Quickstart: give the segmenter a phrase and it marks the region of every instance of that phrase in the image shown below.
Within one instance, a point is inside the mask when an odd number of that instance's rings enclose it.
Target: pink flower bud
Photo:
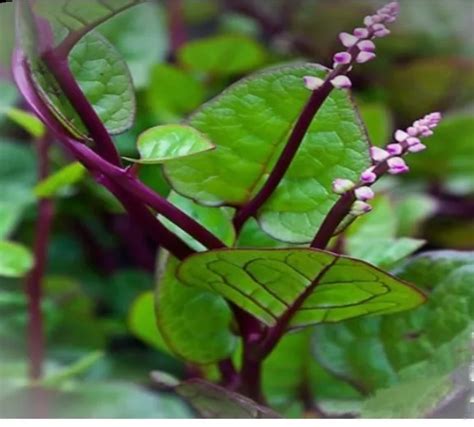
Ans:
[[[366,186],[364,186],[356,189],[354,192],[357,199],[363,201],[367,201],[373,199],[375,195],[373,191],[370,187]]]
[[[374,161],[379,162],[386,160],[389,156],[389,153],[383,149],[374,146],[370,148],[371,157]]]
[[[312,76],[306,76],[304,77],[303,78],[305,87],[310,90],[313,91],[317,89],[323,85],[324,84],[324,80],[320,78]]]
[[[366,16],[363,21],[365,26],[369,27],[373,25],[375,23],[373,19],[373,16]]]
[[[358,42],[358,38],[346,32],[343,32],[339,34],[339,38],[341,42],[344,46],[348,48],[353,46]]]
[[[351,80],[346,76],[345,75],[341,75],[334,78],[330,81],[332,85],[336,88],[340,89],[349,88],[352,86]]]
[[[408,151],[412,152],[413,153],[421,152],[427,148],[424,144],[420,143],[415,144],[408,147]]]
[[[357,46],[361,51],[367,52],[371,52],[375,51],[376,46],[375,45],[371,40],[363,40],[358,43]]]
[[[378,30],[374,32],[374,36],[380,38],[384,37],[390,34],[390,30],[389,30],[385,28],[385,29]]]
[[[377,177],[377,176],[373,171],[374,168],[372,167],[362,172],[362,173],[360,177],[360,181],[365,184],[370,184],[376,181]]]
[[[402,142],[406,140],[409,136],[406,132],[401,130],[397,130],[395,133],[395,138],[398,142]]]
[[[369,32],[367,28],[355,28],[353,32],[354,35],[360,39],[364,39],[368,37],[369,36]]]
[[[394,175],[404,173],[409,171],[409,169],[404,160],[400,157],[392,157],[387,160],[387,164],[389,168],[388,171],[389,173]]]
[[[407,133],[411,136],[417,136],[418,134],[418,129],[415,127],[413,126],[411,126],[407,129]]]
[[[356,216],[360,216],[365,214],[371,211],[372,207],[368,204],[367,203],[360,200],[356,200],[353,204],[350,211],[350,214]]]
[[[433,131],[429,129],[426,129],[422,131],[421,134],[424,137],[428,137],[433,135]]]
[[[388,144],[386,148],[388,152],[390,155],[394,155],[396,156],[401,154],[403,150],[402,146],[399,144],[395,144]]]
[[[336,178],[333,182],[332,186],[334,193],[341,195],[351,190],[355,187],[355,183],[350,180],[346,179]]]
[[[378,31],[387,30],[387,29],[384,24],[380,23],[375,23],[372,27],[374,31]]]
[[[410,137],[406,139],[407,144],[410,146],[418,144],[420,144],[420,139],[419,139],[415,137]]]
[[[333,58],[335,64],[349,64],[352,60],[352,56],[347,52],[339,52],[335,54]]]
[[[375,53],[366,51],[361,51],[357,56],[356,61],[359,63],[364,63],[369,61],[375,58],[376,57]]]

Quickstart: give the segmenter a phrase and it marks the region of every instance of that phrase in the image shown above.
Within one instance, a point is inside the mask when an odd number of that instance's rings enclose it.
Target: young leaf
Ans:
[[[232,315],[229,307],[223,298],[211,292],[185,286],[176,278],[175,271],[178,264],[177,260],[169,256],[161,260],[167,262],[158,281],[156,293],[156,316],[159,329],[166,343],[172,351],[185,360],[200,364],[206,364],[216,362],[230,356],[233,352],[237,343],[237,338],[230,330]]]
[[[24,276],[33,266],[34,260],[32,255],[27,248],[19,244],[7,241],[0,241],[0,276],[7,277],[18,278]]]
[[[86,169],[79,162],[75,162],[66,166],[39,183],[35,187],[34,191],[36,196],[40,198],[48,198],[54,196],[66,188],[79,182],[85,175]]]
[[[215,75],[229,75],[247,72],[256,68],[263,64],[265,60],[265,53],[262,46],[255,41],[247,37],[239,35],[220,35],[190,42],[183,46],[178,53],[178,60],[189,69],[209,73]]]
[[[294,328],[323,322],[337,322],[345,319],[372,314],[385,314],[410,309],[422,303],[424,299],[423,295],[406,283],[364,262],[313,249],[289,249],[246,250],[242,249],[210,251],[193,255],[182,262],[178,269],[178,278],[187,284],[216,292],[256,317],[269,326],[274,326],[282,316],[293,314],[289,326]]]
[[[191,156],[214,149],[216,147],[203,134],[189,126],[170,124],[151,128],[141,134],[138,139],[137,146],[141,158],[137,160],[131,159],[127,159],[137,163],[148,164],[158,164]]]
[[[191,200],[180,195],[172,191],[167,199],[186,213],[191,216],[225,243],[226,245],[231,246],[234,244],[236,235],[231,219],[231,215],[225,208],[215,207],[208,207],[200,205]],[[160,215],[159,219],[166,227],[185,241],[189,246],[198,251],[202,251],[206,249],[202,244],[198,242],[187,233],[182,230],[176,225],[167,219]]]
[[[35,138],[39,138],[43,136],[45,132],[45,127],[41,121],[37,117],[32,114],[22,110],[12,107],[4,111],[7,117],[21,127]]]
[[[291,129],[310,93],[302,83],[304,75],[323,77],[327,71],[320,66],[308,64],[273,68],[244,79],[232,86],[193,115],[189,122],[193,127],[206,134],[216,146],[215,151],[164,165],[165,173],[176,191],[203,204],[212,205],[224,204],[234,206],[243,206],[262,185],[287,139]],[[264,230],[273,237],[280,240],[303,243],[312,240],[315,231],[337,198],[332,191],[332,182],[335,177],[341,176],[356,181],[359,175],[369,164],[368,143],[362,125],[346,91],[332,92],[316,116],[291,167],[273,195],[259,212],[259,221]]]
[[[321,325],[316,328],[314,351],[319,361],[334,373],[358,384],[367,391],[372,391],[381,387],[388,387],[402,380],[411,381],[418,378],[448,374],[469,360],[470,333],[473,324],[474,302],[473,288],[471,284],[474,265],[474,253],[447,251],[424,253],[407,262],[395,272],[399,276],[431,291],[428,301],[423,306],[409,312],[377,318],[355,319],[335,325]]]
[[[279,418],[281,417],[270,409],[262,406],[244,396],[234,392],[230,391],[225,388],[199,379],[183,382],[173,388],[176,392],[190,403],[193,408],[204,418],[213,418],[238,419],[243,418],[247,419],[252,418]]]

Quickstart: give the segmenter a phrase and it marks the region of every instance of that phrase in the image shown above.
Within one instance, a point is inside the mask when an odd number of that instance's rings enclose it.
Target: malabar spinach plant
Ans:
[[[137,137],[137,157],[120,157],[113,136],[132,127],[136,108],[135,91],[127,64],[115,47],[97,31],[97,27],[144,0],[15,1],[16,42],[12,70],[17,87],[44,127],[28,117],[42,132],[36,132],[41,181],[48,176],[44,152],[53,140],[77,161],[42,183],[36,261],[28,282],[31,305],[30,351],[32,379],[40,381],[42,356],[40,293],[44,249],[52,214],[51,195],[62,185],[80,178],[87,171],[118,200],[135,224],[159,245],[156,294],[136,301],[132,314],[154,303],[156,320],[149,318],[149,331],[139,330],[140,336],[187,362],[191,378],[183,382],[158,371],[152,374],[156,383],[183,396],[202,416],[251,417],[278,416],[268,405],[279,410],[287,405],[288,396],[306,401],[308,378],[321,378],[311,361],[313,352],[327,370],[344,379],[363,395],[383,389],[365,402],[362,415],[385,414],[389,405],[397,415],[397,399],[411,393],[411,414],[427,413],[447,392],[447,374],[461,363],[456,359],[446,369],[442,355],[451,349],[438,335],[435,325],[447,317],[446,302],[451,299],[460,305],[459,321],[448,334],[464,347],[470,309],[455,298],[468,292],[468,274],[472,270],[473,256],[446,253],[420,256],[388,272],[395,264],[418,249],[424,243],[410,238],[397,239],[391,225],[391,206],[371,188],[383,176],[410,172],[405,159],[427,149],[422,139],[430,137],[442,119],[439,112],[430,113],[394,133],[393,140],[384,147],[372,146],[350,93],[352,68],[376,59],[376,42],[390,34],[389,25],[397,19],[399,4],[393,1],[365,18],[359,28],[338,34],[342,50],[334,54],[331,68],[311,63],[291,63],[265,69],[236,82],[201,107],[199,90],[190,85],[185,96],[197,98],[196,109],[184,123],[154,126]],[[0,241],[0,274],[22,274],[31,268],[32,258],[14,243]],[[225,36],[209,46],[191,43],[180,50],[181,60],[202,72],[213,71],[212,61],[200,65],[201,57],[211,50],[226,50]],[[163,172],[173,191],[165,198],[140,180],[140,169],[146,166]],[[250,70],[262,54],[256,46],[242,42],[244,62],[228,57],[225,72]],[[295,369],[288,382],[279,385],[277,381],[282,364]],[[416,328],[428,330],[429,344],[419,342]],[[315,338],[307,330],[319,324]],[[13,119],[25,123],[21,117],[9,110]],[[342,236],[345,240],[346,255],[341,255]],[[160,71],[168,76],[177,72],[164,68]],[[171,109],[181,110],[178,97]],[[348,355],[360,351],[360,359]],[[153,94],[159,104],[161,93]],[[427,379],[425,372],[437,372]],[[311,402],[308,409],[319,411]]]

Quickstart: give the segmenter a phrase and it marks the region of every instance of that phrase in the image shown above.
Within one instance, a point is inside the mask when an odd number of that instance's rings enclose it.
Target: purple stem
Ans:
[[[45,342],[41,304],[42,296],[42,284],[46,268],[48,244],[54,213],[54,207],[52,199],[40,199],[38,207],[38,219],[36,225],[34,249],[35,264],[26,281],[26,290],[28,301],[28,312],[27,343],[29,359],[29,377],[32,382],[36,382],[42,378],[43,370]],[[48,412],[46,392],[39,386],[33,386],[30,392],[32,416],[36,418],[46,418]],[[37,141],[38,165],[38,181],[45,179],[48,175],[49,168],[48,161],[48,143],[45,136]]]
[[[186,27],[184,22],[183,15],[183,6],[181,0],[167,0],[166,2],[168,14],[168,30],[170,41],[170,53],[173,58],[179,49],[186,43],[187,37]]]
[[[330,81],[337,76],[346,73],[351,64],[345,64],[337,67],[328,74],[323,85],[312,93],[299,116],[287,142],[274,167],[265,183],[256,196],[240,209],[237,212],[234,218],[234,225],[238,233],[249,218],[256,215],[260,208],[274,192],[284,176],[292,162],[310,126],[312,121],[322,105],[331,92],[333,87]],[[355,45],[347,51],[354,59],[359,52],[359,48]]]

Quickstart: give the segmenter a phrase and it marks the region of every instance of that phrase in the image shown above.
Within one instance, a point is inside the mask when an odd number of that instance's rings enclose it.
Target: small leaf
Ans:
[[[185,286],[176,278],[175,271],[178,264],[177,259],[163,256],[162,262],[166,263],[158,281],[156,293],[156,316],[159,329],[167,345],[181,358],[199,364],[206,364],[216,362],[230,356],[236,347],[237,339],[230,330],[232,319],[231,311],[224,299],[214,293]]]
[[[337,322],[345,319],[372,314],[385,314],[409,309],[417,306],[425,300],[422,294],[407,284],[364,262],[313,249],[288,249],[246,250],[242,249],[226,250],[218,250],[195,254],[183,261],[178,268],[178,278],[187,284],[216,292],[256,317],[268,326],[274,326],[280,317],[295,311],[289,326],[294,328],[323,322]]]
[[[40,198],[48,198],[53,197],[68,187],[78,183],[85,176],[86,170],[80,163],[76,162],[66,166],[48,177],[36,185],[34,191],[36,196]]]
[[[195,155],[206,151],[213,150],[215,147],[203,134],[189,126],[177,125],[164,125],[149,129],[140,135],[137,142],[137,147],[141,157],[139,160],[127,159],[137,163],[150,164],[157,164],[179,159],[185,157]]]
[[[262,46],[250,38],[239,35],[221,35],[193,41],[192,41],[183,46],[178,53],[178,58],[181,63],[190,69],[220,75],[229,75],[247,72],[260,66],[265,60],[265,53]]]
[[[10,107],[6,112],[7,117],[33,136],[33,137],[38,138],[42,137],[45,133],[45,127],[41,121],[37,117],[32,114],[13,107]]]
[[[34,261],[32,254],[27,248],[19,244],[7,241],[0,241],[0,276],[7,277],[18,278],[24,276],[33,267]]]
[[[189,215],[219,238],[223,242],[230,247],[234,244],[236,235],[231,218],[231,213],[227,212],[226,208],[214,207],[208,207],[200,205],[191,200],[180,195],[172,191],[168,198],[169,201]],[[168,229],[180,237],[190,246],[195,250],[202,251],[206,249],[204,246],[169,220],[160,215],[159,219]]]
[[[253,418],[280,418],[280,416],[268,408],[262,406],[250,399],[237,393],[228,390],[223,387],[198,379],[182,382],[174,388],[177,393],[189,402],[194,409],[204,418],[246,419]]]

